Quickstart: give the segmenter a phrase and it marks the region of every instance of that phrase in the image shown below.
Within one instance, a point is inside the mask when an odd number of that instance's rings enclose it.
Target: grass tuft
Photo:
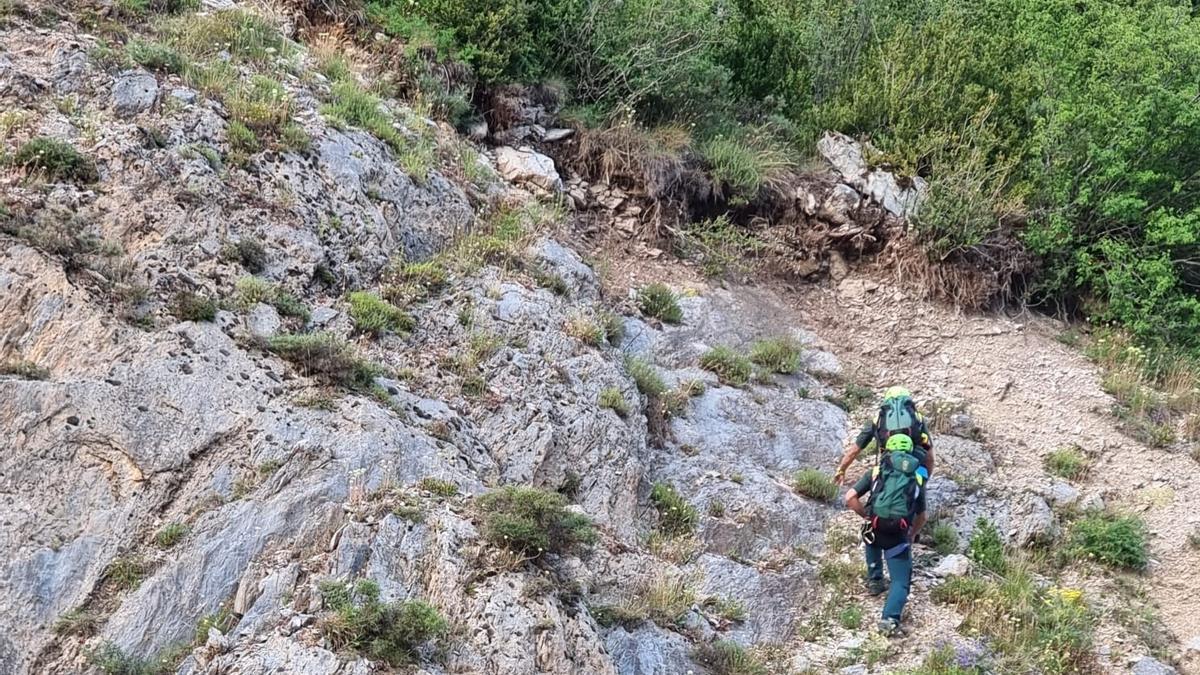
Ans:
[[[630,355],[625,360],[626,370],[634,381],[639,391],[644,395],[651,398],[661,397],[667,390],[666,385],[654,366],[647,361]]]
[[[415,328],[415,319],[407,312],[372,293],[360,291],[349,293],[349,314],[357,330],[375,335],[390,333],[402,335],[409,333]]]
[[[715,675],[767,675],[768,671],[766,667],[742,647],[733,641],[725,640],[717,640],[711,643],[701,645],[694,650],[692,657],[699,663],[705,666]]]
[[[638,294],[638,300],[639,308],[644,315],[659,319],[668,324],[680,324],[683,319],[683,313],[678,303],[678,297],[669,287],[661,283],[655,283],[642,288]]]
[[[985,518],[981,517],[977,520],[967,548],[967,556],[981,567],[996,574],[1004,574],[1007,566],[1004,544],[999,532],[993,524]]]
[[[824,473],[815,469],[803,469],[796,472],[793,478],[793,487],[797,493],[812,499],[824,502],[832,502],[837,496],[839,487]]]
[[[658,482],[653,485],[649,498],[659,513],[659,531],[669,536],[684,536],[693,533],[699,520],[699,512],[672,486],[663,482]]]
[[[935,550],[941,555],[948,555],[955,552],[958,548],[959,538],[956,530],[953,525],[947,522],[938,522],[931,527],[930,536],[931,542]]]
[[[67,142],[47,137],[36,137],[21,145],[14,154],[4,159],[5,164],[33,173],[39,173],[51,181],[70,181],[82,183],[92,183],[99,179],[94,162]]]
[[[299,367],[304,374],[322,377],[327,380],[357,390],[370,389],[379,371],[378,367],[360,357],[353,347],[335,335],[324,332],[277,335],[266,343],[269,350]]]
[[[1143,570],[1149,564],[1146,548],[1146,527],[1142,520],[1134,516],[1125,516],[1113,514],[1093,513],[1074,523],[1071,529],[1071,544],[1077,557],[1092,559],[1114,568],[1136,570]]]
[[[630,408],[623,395],[620,389],[615,387],[610,387],[601,390],[598,400],[598,405],[602,408],[611,409],[623,418],[629,416]]]
[[[26,360],[10,360],[0,362],[0,376],[13,376],[20,379],[31,380],[46,380],[50,374],[48,370],[39,366],[34,362]]]
[[[176,294],[172,300],[169,310],[171,314],[181,321],[211,322],[215,319],[218,308],[217,303],[208,297],[187,291]]]
[[[754,363],[773,372],[784,374],[792,374],[799,370],[801,363],[802,348],[795,339],[788,337],[778,337],[755,342],[751,347],[749,358]]]
[[[156,546],[162,549],[168,549],[174,546],[185,537],[190,531],[188,527],[182,523],[174,522],[165,526],[156,533],[154,539]]]
[[[727,346],[717,346],[700,357],[700,366],[716,374],[722,383],[732,386],[743,386],[748,383],[753,372],[753,368],[749,359],[735,352]]]
[[[1080,480],[1086,475],[1089,468],[1089,461],[1078,446],[1069,446],[1052,451],[1045,459],[1044,464],[1046,469],[1049,473],[1067,480]]]

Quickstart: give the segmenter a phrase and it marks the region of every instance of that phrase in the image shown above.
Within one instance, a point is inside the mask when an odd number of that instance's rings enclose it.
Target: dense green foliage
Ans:
[[[1110,514],[1091,514],[1071,525],[1071,541],[1079,556],[1093,559],[1113,567],[1137,570],[1144,569],[1149,562],[1146,547],[1146,527],[1140,519],[1134,516],[1122,516]]]
[[[661,482],[656,482],[651,489],[650,500],[660,515],[659,530],[669,536],[678,536],[692,534],[699,520],[699,515],[696,509],[671,485]]]
[[[508,486],[489,492],[478,499],[485,537],[494,545],[504,547],[525,556],[536,558],[545,553],[562,553],[581,545],[591,545],[596,539],[595,529],[588,517],[566,510],[567,500],[562,494],[531,487]]]
[[[446,634],[448,630],[448,623],[433,606],[421,601],[410,601],[385,603],[380,600],[380,589],[374,581],[360,580],[352,587],[338,581],[326,580],[319,585],[323,601],[331,611],[322,618],[321,625],[324,633],[335,648],[346,648],[393,665],[402,665],[414,661],[421,646]]]
[[[931,179],[930,197],[917,220],[918,234],[932,259],[974,256],[997,268],[1014,264],[1013,247],[1023,246],[1039,264],[1016,279],[1035,301],[1087,310],[1095,319],[1124,322],[1145,341],[1200,348],[1200,201],[1200,113],[1196,105],[1200,75],[1200,19],[1193,3],[1182,0],[1118,2],[1114,0],[985,0],[981,2],[867,0],[827,3],[810,0],[486,0],[370,1],[370,13],[387,32],[471,64],[485,82],[555,80],[582,121],[686,124],[728,199],[749,198],[827,129],[868,136],[877,150],[870,158]],[[770,144],[782,138],[800,151],[781,154]],[[743,142],[766,136],[765,144]]]

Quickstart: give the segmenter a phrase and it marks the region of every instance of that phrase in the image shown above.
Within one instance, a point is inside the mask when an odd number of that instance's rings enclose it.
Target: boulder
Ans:
[[[574,129],[564,128],[547,129],[542,136],[542,141],[549,143],[558,142],[566,139],[574,135]]]
[[[575,298],[595,300],[599,297],[599,287],[596,274],[580,257],[577,253],[550,239],[542,239],[533,245],[529,252],[537,265],[545,272],[557,275],[565,281],[571,292],[571,296]]]
[[[529,148],[524,147],[520,149],[504,146],[496,150],[497,166],[500,176],[513,183],[530,185],[547,192],[557,192],[563,190],[563,184],[552,159]]]
[[[892,215],[899,217],[907,217],[915,213],[928,191],[928,183],[919,177],[899,178],[889,172],[869,167],[864,157],[861,144],[846,135],[835,132],[826,132],[818,142],[818,151],[841,176],[845,183],[881,206]]]
[[[1176,669],[1150,656],[1144,656],[1135,662],[1130,671],[1131,675],[1176,675],[1177,671]]]
[[[610,631],[605,639],[605,646],[619,675],[678,675],[691,672],[704,672],[690,660],[692,647],[685,639],[676,633],[665,631],[652,624],[644,624],[631,631],[619,626]]]
[[[1052,542],[1058,530],[1056,519],[1050,507],[1043,498],[1031,493],[1023,493],[1014,503],[1010,526],[1009,535],[1014,545],[1022,548]]]
[[[112,100],[114,110],[118,116],[127,117],[146,111],[152,107],[158,95],[158,86],[157,79],[151,74],[144,71],[125,71],[118,75],[112,87]]]
[[[842,225],[853,222],[855,213],[861,204],[862,198],[856,190],[844,184],[837,184],[822,204],[817,214],[820,218],[836,225]]]
[[[1080,491],[1076,488],[1068,483],[1061,481],[1054,481],[1046,490],[1045,496],[1052,506],[1069,506],[1079,501],[1080,497]]]
[[[273,306],[258,302],[251,310],[246,318],[246,328],[250,335],[262,339],[269,339],[278,333],[282,325],[282,321],[278,312]]]
[[[970,573],[971,567],[971,562],[965,555],[959,554],[951,554],[943,558],[931,571],[934,576],[942,578],[963,576]]]

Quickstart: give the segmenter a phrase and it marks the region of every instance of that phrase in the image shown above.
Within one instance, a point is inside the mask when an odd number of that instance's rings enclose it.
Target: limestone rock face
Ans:
[[[503,146],[496,150],[497,168],[501,176],[510,182],[531,185],[548,193],[563,191],[563,183],[551,158],[526,147],[518,148]]]
[[[158,93],[158,84],[156,79],[152,74],[141,71],[126,71],[117,76],[112,88],[112,94],[113,106],[116,114],[125,117],[132,116],[150,109],[156,101]]]

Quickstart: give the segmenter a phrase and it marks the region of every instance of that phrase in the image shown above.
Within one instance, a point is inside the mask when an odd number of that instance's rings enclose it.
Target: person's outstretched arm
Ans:
[[[860,446],[856,443],[851,442],[847,447],[839,463],[833,479],[836,484],[840,485],[844,484],[845,474],[848,468],[857,458],[861,451]]]
[[[856,490],[851,489],[845,494],[844,501],[845,505],[861,517],[866,518],[865,506],[862,503]]]

